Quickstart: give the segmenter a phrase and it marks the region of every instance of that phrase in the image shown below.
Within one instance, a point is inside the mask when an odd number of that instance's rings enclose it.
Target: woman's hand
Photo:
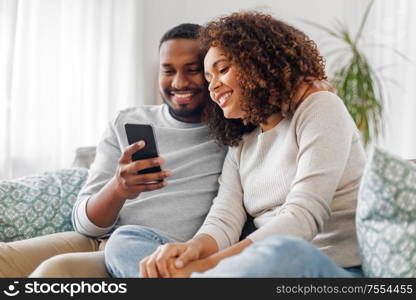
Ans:
[[[140,270],[139,277],[146,278],[171,277],[173,272],[177,273],[183,268],[188,265],[188,263],[199,259],[200,255],[200,251],[196,244],[190,241],[186,243],[169,243],[158,247],[155,252],[140,261]]]
[[[253,243],[250,239],[247,238],[230,247],[220,251],[207,256],[202,259],[198,259],[190,262],[183,267],[178,269],[173,264],[169,265],[169,272],[171,277],[183,277],[187,278],[194,272],[203,272],[213,268],[222,260],[231,256],[236,255],[241,252],[247,247]]]
[[[175,278],[189,278],[193,272],[204,272],[214,267],[216,264],[214,261],[209,258],[205,258],[205,259],[196,260],[189,263],[184,267],[180,269],[175,268],[173,264],[169,266],[170,270],[170,277]]]

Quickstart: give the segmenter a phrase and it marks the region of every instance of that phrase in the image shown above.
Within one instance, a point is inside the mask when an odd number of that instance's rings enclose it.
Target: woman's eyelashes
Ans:
[[[219,73],[224,74],[229,70],[229,66],[225,66],[227,67],[223,67],[219,69]]]
[[[227,73],[230,68],[230,66],[228,66],[219,68],[218,69],[217,73],[222,74],[223,74]],[[209,84],[212,79],[212,75],[210,73],[206,73],[205,76],[206,81],[207,81]],[[214,70],[214,74],[216,73]]]

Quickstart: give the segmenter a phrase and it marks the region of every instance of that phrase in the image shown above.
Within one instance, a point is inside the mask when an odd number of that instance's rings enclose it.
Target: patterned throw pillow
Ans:
[[[52,233],[73,230],[71,219],[72,208],[77,196],[87,177],[88,170],[83,168],[72,168],[59,170],[55,172],[46,172],[38,175],[30,176],[12,180],[0,181],[0,242],[6,242],[19,240]]]
[[[364,274],[368,277],[416,277],[416,165],[412,162],[399,158],[385,151],[376,148],[366,168],[362,181],[358,197],[357,215],[356,219],[357,235],[359,243]]]

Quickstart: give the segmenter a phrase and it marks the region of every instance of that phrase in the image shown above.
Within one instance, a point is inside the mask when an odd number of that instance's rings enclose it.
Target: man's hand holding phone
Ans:
[[[142,191],[150,191],[159,189],[167,185],[166,178],[171,175],[171,170],[164,170],[157,172],[140,174],[137,172],[147,169],[160,166],[164,163],[163,158],[157,157],[133,161],[132,155],[141,150],[145,147],[145,141],[139,141],[132,144],[125,149],[119,161],[119,166],[116,175],[116,189],[121,198],[129,199],[136,198]]]

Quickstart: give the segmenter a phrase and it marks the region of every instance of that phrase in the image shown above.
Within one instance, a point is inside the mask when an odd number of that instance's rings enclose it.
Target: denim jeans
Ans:
[[[192,273],[191,277],[230,277],[234,278],[251,277],[306,277],[310,278],[317,277],[362,277],[363,275],[360,267],[350,268],[343,268],[334,263],[330,258],[310,243],[301,239],[293,237],[276,235],[252,244],[239,254],[223,260],[214,268],[202,273]],[[138,277],[140,260],[154,252],[159,245],[175,241],[159,234],[147,227],[135,225],[126,225],[119,228],[112,234],[105,247],[106,269],[112,277]]]
[[[175,241],[162,235],[147,227],[136,225],[126,225],[120,227],[113,232],[105,247],[105,262],[108,273],[113,277],[121,278],[132,277],[138,277],[139,273],[139,263],[142,259],[151,254],[156,250],[158,246]]]
[[[307,241],[298,238],[286,236],[277,235],[252,244],[239,254],[223,260],[214,268],[202,273],[192,273],[192,278],[201,277],[230,277],[235,278],[248,277],[252,278],[261,277],[294,277],[298,278],[303,277],[311,278],[322,277],[363,277],[361,267],[343,268],[334,263],[330,258],[317,248]]]

